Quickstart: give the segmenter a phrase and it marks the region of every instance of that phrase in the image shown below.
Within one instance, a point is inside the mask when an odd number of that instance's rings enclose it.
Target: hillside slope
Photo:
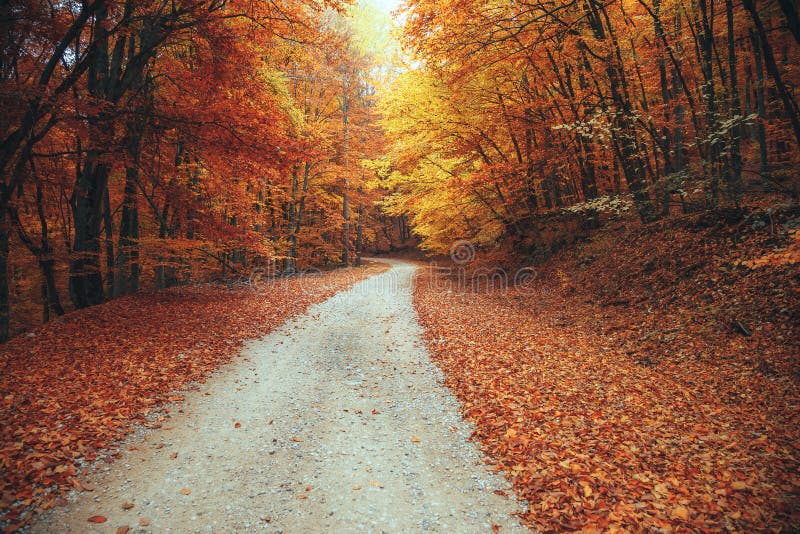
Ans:
[[[800,452],[798,441],[800,390],[800,272],[796,209],[779,213],[755,212],[746,217],[704,214],[643,227],[628,220],[612,221],[585,240],[560,251],[526,284],[509,288],[462,284],[431,269],[418,278],[415,301],[433,354],[446,373],[448,385],[460,396],[466,416],[478,425],[477,438],[530,505],[523,519],[545,532],[578,529],[776,530],[800,530]]]

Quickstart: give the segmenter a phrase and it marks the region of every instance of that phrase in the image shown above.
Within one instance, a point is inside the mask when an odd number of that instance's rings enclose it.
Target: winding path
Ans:
[[[494,524],[503,532],[523,531],[512,514],[519,507],[515,500],[493,493],[499,489],[511,494],[506,481],[487,470],[477,449],[468,439],[470,429],[459,414],[457,402],[441,385],[441,373],[430,361],[412,303],[411,290],[415,266],[391,260],[393,269],[355,285],[247,346],[242,356],[185,398],[163,429],[133,436],[122,446],[123,455],[112,464],[97,464],[88,475],[96,490],[81,493],[66,507],[56,509],[33,526],[32,532],[115,532],[118,526],[130,526],[132,532],[491,532]],[[96,525],[86,520],[93,515],[107,516],[108,522]]]

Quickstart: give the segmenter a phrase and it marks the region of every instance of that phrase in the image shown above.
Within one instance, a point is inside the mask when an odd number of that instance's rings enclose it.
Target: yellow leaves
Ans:
[[[737,480],[732,483],[731,486],[732,489],[739,491],[747,489],[747,484],[745,481]]]
[[[411,442],[415,443],[419,443],[421,441],[420,438],[416,437],[417,436],[412,436],[411,438]]]
[[[189,495],[193,492],[191,490],[187,488],[184,488],[180,490],[180,493],[184,495]]]
[[[670,514],[670,518],[675,519],[684,520],[684,521],[689,519],[689,510],[684,506],[678,506],[673,508]]]

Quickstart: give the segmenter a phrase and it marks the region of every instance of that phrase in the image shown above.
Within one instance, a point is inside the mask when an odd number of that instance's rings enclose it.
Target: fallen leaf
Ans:
[[[687,508],[683,506],[678,506],[673,509],[670,515],[671,519],[689,520],[689,512]]]
[[[148,519],[147,519],[141,518],[143,519],[139,519],[139,525],[143,527],[149,526],[150,523]]]
[[[739,480],[732,482],[731,487],[733,489],[739,491],[747,489],[747,485],[746,482]]]
[[[308,497],[308,496],[304,494],[300,494],[295,498],[302,500],[307,499]]]
[[[374,415],[380,414],[380,412],[376,409],[374,409],[370,412]]]
[[[303,442],[304,442],[304,440],[298,437],[293,437],[291,440],[291,441],[300,443]]]
[[[234,428],[238,428],[237,429],[241,427],[241,423],[240,422],[236,422],[234,425]]]
[[[125,510],[129,510],[133,508],[134,508],[135,504],[130,502],[124,502],[122,505],[122,509]]]
[[[265,522],[270,522],[272,518],[270,517],[272,516],[268,515],[263,518],[264,523]]]
[[[419,443],[421,441],[420,438],[416,437],[417,436],[412,436],[411,439],[411,441],[415,443]]]
[[[188,495],[192,493],[192,491],[191,490],[187,488],[184,488],[180,490],[180,494],[181,493],[184,495]]]
[[[119,526],[116,531],[116,534],[128,534],[130,527],[128,526]]]
[[[96,515],[88,518],[87,522],[98,523],[105,523],[108,519],[104,516],[100,515]]]
[[[171,460],[172,459],[176,459],[178,457],[178,453],[176,452],[172,453],[170,455]]]
[[[361,490],[362,488],[362,486],[360,485],[354,485],[352,489],[356,491]]]
[[[307,492],[311,491],[314,487],[315,486],[309,485],[307,487],[306,485],[305,491]]]

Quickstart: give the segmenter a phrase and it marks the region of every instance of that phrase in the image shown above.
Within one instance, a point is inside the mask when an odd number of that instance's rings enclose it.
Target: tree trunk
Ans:
[[[363,246],[363,224],[364,214],[365,210],[363,205],[359,205],[356,231],[355,254],[356,252],[355,264],[356,268],[361,266],[361,257]]]
[[[110,204],[110,199],[108,187],[106,187],[103,202],[103,222],[105,237],[106,259],[106,264],[107,270],[106,275],[107,291],[109,295],[113,295],[115,285],[114,280],[115,261],[113,235],[113,221]]]
[[[761,50],[767,70],[774,80],[778,94],[782,101],[786,113],[790,121],[797,142],[797,146],[800,147],[800,120],[796,103],[793,100],[785,85],[778,69],[772,49],[767,37],[766,31],[756,8],[753,0],[743,0],[743,6],[750,14],[754,22],[756,33],[759,39],[761,46]]]
[[[82,308],[101,303],[105,300],[102,275],[100,267],[100,224],[102,216],[103,199],[107,185],[109,169],[105,163],[99,162],[99,155],[96,150],[90,150],[85,162],[83,171],[77,184],[73,215],[75,231],[73,246],[73,258],[70,262],[70,295],[75,308]]]
[[[765,95],[765,81],[763,64],[760,43],[754,31],[750,30],[750,36],[753,47],[753,53],[756,72],[756,107],[758,118],[756,126],[756,135],[759,147],[760,165],[760,172],[763,180],[769,171],[768,149],[766,139],[766,133],[765,122],[766,118]]]
[[[9,300],[8,257],[9,253],[9,224],[7,210],[4,208],[0,208],[0,343],[6,342],[9,338],[10,309]]]
[[[110,170],[108,164],[102,161],[100,151],[96,148],[90,148],[87,153],[82,170],[75,185],[73,210],[74,232],[74,239],[70,264],[70,295],[75,308],[82,308],[104,302],[103,280],[100,265],[100,225],[104,195]],[[91,95],[98,100],[107,98],[109,87],[109,38],[106,26],[107,9],[102,7],[96,12],[94,28],[97,36],[88,76],[88,88]],[[110,138],[110,127],[103,117],[104,111],[98,111],[98,116],[89,118],[90,146],[102,145],[102,140]]]
[[[741,116],[741,107],[739,96],[736,55],[735,48],[734,17],[733,4],[732,0],[725,0],[727,24],[727,37],[730,87],[729,92],[730,110],[731,120]],[[739,206],[742,189],[742,161],[740,144],[741,140],[742,128],[738,126],[731,129],[729,133],[729,145],[730,167],[728,171],[728,185],[729,193],[736,206]]]

